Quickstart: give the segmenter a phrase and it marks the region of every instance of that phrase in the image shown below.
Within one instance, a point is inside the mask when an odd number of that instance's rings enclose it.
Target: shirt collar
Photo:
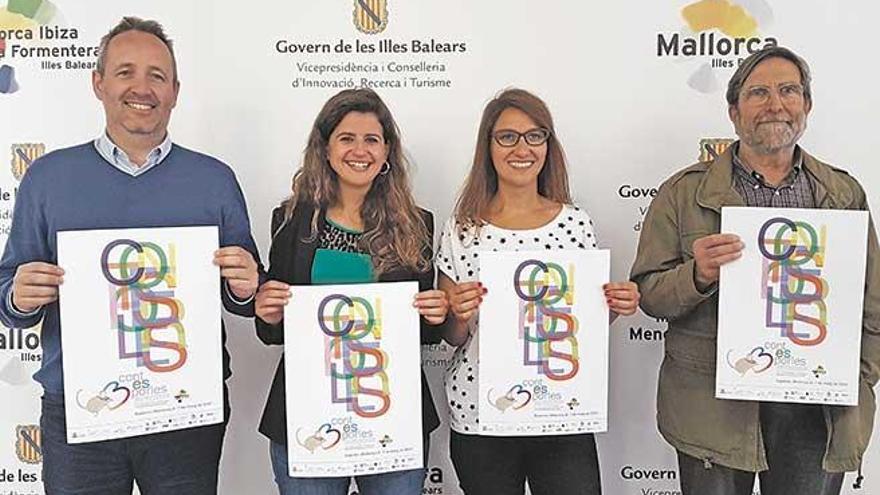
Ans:
[[[740,142],[738,141],[733,144],[732,148],[733,152],[732,159],[735,171],[742,177],[748,178],[750,182],[767,185],[766,181],[763,175],[753,169],[739,158],[739,148]],[[786,185],[792,183],[798,175],[802,172],[804,159],[800,146],[796,145],[794,151],[793,164],[792,168],[780,185]]]
[[[170,133],[166,133],[165,139],[147,155],[147,160],[143,165],[138,166],[131,161],[126,153],[113,142],[106,131],[94,141],[94,145],[99,154],[110,164],[122,172],[135,177],[140,175],[152,168],[160,164],[168,155],[172,148],[172,142],[170,138]]]

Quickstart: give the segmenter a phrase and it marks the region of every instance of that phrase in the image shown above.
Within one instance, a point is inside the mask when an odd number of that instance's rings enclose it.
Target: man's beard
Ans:
[[[742,142],[757,153],[769,155],[784,149],[793,147],[801,137],[805,128],[805,123],[802,125],[791,125],[781,122],[776,122],[772,123],[759,124],[755,127],[747,131],[743,130],[737,125],[737,132]]]

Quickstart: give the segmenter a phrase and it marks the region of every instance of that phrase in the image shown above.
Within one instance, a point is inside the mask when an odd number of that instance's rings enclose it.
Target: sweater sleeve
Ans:
[[[239,246],[251,253],[258,266],[259,282],[265,281],[265,274],[257,248],[251,234],[251,230],[244,197],[237,181],[231,171],[225,195],[228,199],[222,210],[222,223],[220,227],[220,247]],[[229,311],[235,314],[246,317],[253,317],[255,307],[253,298],[243,303],[234,299],[228,288],[224,279],[221,290],[221,296],[224,307]]]
[[[58,263],[49,243],[47,222],[40,198],[39,187],[34,176],[34,168],[39,166],[39,160],[24,177],[16,193],[12,224],[0,264],[0,320],[6,326],[12,328],[27,328],[35,325],[43,318],[45,307],[34,313],[26,314],[16,311],[11,306],[11,295],[14,276],[18,266],[29,262],[40,261],[50,263]]]

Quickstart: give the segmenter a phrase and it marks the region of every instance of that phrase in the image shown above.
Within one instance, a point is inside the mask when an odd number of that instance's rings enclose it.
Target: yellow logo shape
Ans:
[[[699,32],[716,29],[731,37],[751,37],[755,35],[758,27],[757,21],[742,7],[728,0],[701,0],[683,8],[682,15],[691,30]]]
[[[366,34],[376,34],[384,31],[387,26],[388,22],[387,0],[354,0],[353,21],[358,30]]]
[[[16,30],[35,29],[39,26],[35,21],[15,12],[11,12],[6,8],[0,6],[0,29],[9,30]]]

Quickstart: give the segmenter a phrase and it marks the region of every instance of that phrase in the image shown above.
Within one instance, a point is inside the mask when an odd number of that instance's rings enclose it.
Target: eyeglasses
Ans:
[[[529,146],[539,146],[545,143],[550,138],[551,133],[548,129],[542,128],[535,128],[522,133],[517,132],[513,130],[500,130],[493,133],[492,136],[496,143],[502,147],[513,147],[517,145],[522,137]]]
[[[743,94],[747,103],[758,105],[764,104],[768,102],[774,90],[766,86],[753,86],[743,90]],[[776,91],[781,101],[788,102],[796,102],[804,97],[804,88],[799,84],[792,83],[781,85]]]

